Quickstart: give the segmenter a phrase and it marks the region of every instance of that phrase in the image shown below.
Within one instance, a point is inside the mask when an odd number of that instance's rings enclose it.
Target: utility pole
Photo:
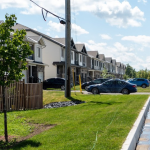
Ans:
[[[70,0],[65,0],[65,18],[66,22],[65,37],[65,97],[67,98],[71,96],[71,88],[70,84],[71,74],[71,57],[70,59],[71,55],[71,26],[70,28],[71,24],[71,20],[70,9]]]

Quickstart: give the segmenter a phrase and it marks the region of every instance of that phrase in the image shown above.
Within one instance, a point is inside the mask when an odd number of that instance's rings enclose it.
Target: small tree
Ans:
[[[3,102],[4,122],[5,138],[6,142],[8,142],[7,123],[6,105],[5,96],[5,88],[11,83],[15,80],[17,81],[21,79],[23,77],[22,70],[26,70],[27,69],[26,65],[27,65],[26,61],[26,57],[32,54],[32,52],[30,48],[29,43],[24,40],[26,33],[26,31],[24,30],[19,30],[21,31],[16,30],[14,33],[14,30],[12,28],[16,22],[17,19],[15,15],[10,15],[10,16],[6,14],[5,16],[5,20],[6,19],[4,23],[0,24],[0,79],[0,84],[2,87],[3,98]]]
[[[129,78],[125,73],[123,76],[123,79],[127,80]]]
[[[108,72],[106,68],[104,67],[103,71],[102,72],[102,76],[103,78],[107,78],[107,76]]]

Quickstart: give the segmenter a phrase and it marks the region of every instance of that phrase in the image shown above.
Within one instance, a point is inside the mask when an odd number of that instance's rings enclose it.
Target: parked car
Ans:
[[[43,82],[43,89],[52,88],[61,88],[61,90],[64,90],[65,88],[65,79],[63,78],[52,78],[48,79],[44,81]],[[71,88],[73,86],[72,82],[71,84]]]
[[[82,85],[82,89],[83,89],[87,90],[89,85],[100,84],[110,79],[106,79],[100,78],[98,79],[96,79],[92,81],[83,83]]]
[[[149,87],[149,81],[147,79],[141,78],[135,78],[131,80],[128,80],[128,82],[135,84],[138,86],[142,87],[143,88]]]
[[[109,80],[101,84],[91,85],[89,86],[87,91],[90,92],[94,93],[92,94],[107,93],[117,93],[128,94],[132,93],[137,92],[136,86],[137,87],[135,84],[128,83],[128,82],[117,79],[111,79],[113,80]]]

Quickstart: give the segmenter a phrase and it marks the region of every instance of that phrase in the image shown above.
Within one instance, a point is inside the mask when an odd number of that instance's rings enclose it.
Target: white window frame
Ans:
[[[72,51],[71,54],[71,60],[74,60],[74,56]]]
[[[37,47],[37,57],[40,58],[41,56],[41,48],[39,47]]]
[[[80,62],[82,62],[82,55],[80,53]]]

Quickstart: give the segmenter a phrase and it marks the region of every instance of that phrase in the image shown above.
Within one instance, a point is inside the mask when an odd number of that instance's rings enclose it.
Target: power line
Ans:
[[[55,14],[40,6],[36,3],[34,1],[30,0],[30,1],[36,5],[41,8],[42,12],[43,19],[46,21],[47,13],[49,13],[54,16],[58,18],[61,24],[66,24],[66,19],[63,18]],[[44,17],[44,13],[43,10],[46,11],[46,15]]]

